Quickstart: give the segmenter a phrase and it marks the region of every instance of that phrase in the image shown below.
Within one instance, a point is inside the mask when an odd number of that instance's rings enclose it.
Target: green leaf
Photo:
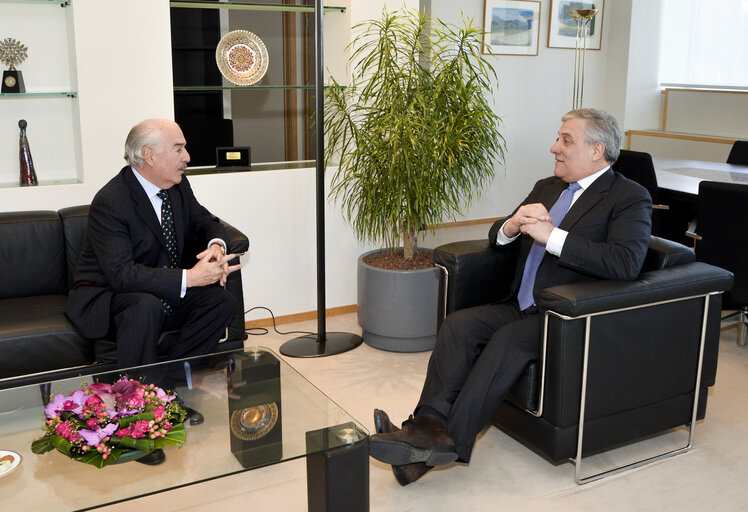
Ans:
[[[66,439],[58,435],[59,436],[51,436],[50,439],[51,444],[59,451],[66,455],[70,457],[71,455],[71,450],[72,446],[70,442]]]
[[[54,449],[50,436],[44,436],[43,438],[37,439],[32,442],[31,447],[32,453],[39,454],[43,454],[50,451]]]

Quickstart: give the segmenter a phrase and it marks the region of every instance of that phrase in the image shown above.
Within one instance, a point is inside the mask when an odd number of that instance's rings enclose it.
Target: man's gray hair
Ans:
[[[148,146],[156,153],[160,152],[160,144],[161,132],[154,123],[142,122],[134,126],[128,134],[125,144],[125,151],[124,158],[128,164],[136,168],[141,168],[144,164],[142,153],[144,147]]]
[[[622,127],[616,118],[611,114],[605,111],[596,109],[585,108],[570,111],[562,117],[562,122],[572,119],[583,119],[587,121],[585,124],[585,143],[590,144],[601,143],[605,148],[604,156],[609,165],[613,165],[619,156],[622,137]]]

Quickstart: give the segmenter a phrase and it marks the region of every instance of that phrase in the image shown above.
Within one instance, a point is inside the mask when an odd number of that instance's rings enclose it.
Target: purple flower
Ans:
[[[117,429],[117,424],[111,423],[104,427],[105,428],[98,427],[94,430],[82,429],[79,432],[80,436],[86,441],[89,446],[94,446],[100,443],[104,438],[112,435]]]
[[[49,403],[45,408],[46,417],[59,416],[62,411],[68,411],[80,415],[82,411],[82,407],[85,401],[86,397],[85,393],[81,390],[77,390],[68,396],[60,394],[55,395],[52,402]]]
[[[158,388],[155,388],[157,398],[162,401],[168,403],[176,399],[176,395],[168,395],[163,389],[156,387]]]
[[[105,383],[95,383],[88,386],[88,390],[93,393],[101,399],[107,409],[115,409],[116,394],[114,390],[112,385]]]

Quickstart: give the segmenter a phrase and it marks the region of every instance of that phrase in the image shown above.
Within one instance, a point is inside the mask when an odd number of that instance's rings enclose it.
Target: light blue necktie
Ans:
[[[534,242],[529,252],[524,269],[518,296],[519,307],[522,312],[534,304],[533,290],[536,274],[545,252],[545,247],[537,242]],[[549,212],[553,226],[557,227],[561,222],[570,208],[574,193],[582,187],[576,182],[573,182],[563,191]]]

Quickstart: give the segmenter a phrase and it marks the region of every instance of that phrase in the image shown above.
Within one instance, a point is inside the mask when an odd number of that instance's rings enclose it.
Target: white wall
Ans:
[[[97,190],[121,168],[124,139],[129,128],[144,117],[173,117],[168,0],[74,0],[75,44],[80,117],[81,184],[50,187],[0,189],[0,209],[4,211],[59,208],[89,202]],[[249,253],[242,258],[246,308],[263,304],[279,315],[316,310],[314,174],[313,169],[196,176],[190,179],[197,196],[207,208],[248,234],[251,244]],[[496,111],[503,117],[508,149],[505,167],[497,165],[496,178],[486,194],[467,211],[462,218],[483,218],[507,214],[525,195],[536,180],[551,173],[553,162],[548,150],[556,137],[560,116],[571,108],[574,50],[546,48],[549,0],[542,0],[539,52],[538,57],[492,56],[501,82],[495,97]],[[370,248],[356,241],[341,216],[338,207],[326,201],[327,308],[356,303],[355,268],[357,255]],[[645,0],[609,0],[606,4],[601,51],[588,51],[585,90],[585,105],[619,110],[628,108],[624,88],[612,102],[607,93],[609,56],[619,53],[611,42],[612,26],[625,32],[626,15],[617,21],[615,4],[635,5]],[[385,3],[390,11],[401,7],[403,1],[353,0],[344,14],[325,14],[325,64],[337,77],[347,73],[342,52],[349,41],[348,27],[366,19],[378,18]],[[448,21],[460,22],[459,12],[454,3],[444,0],[432,1],[432,12]],[[483,0],[467,0],[459,4],[464,13],[482,24]],[[407,0],[408,7],[419,8],[419,1]],[[247,318],[267,317],[267,313],[259,312]]]
[[[484,195],[466,211],[463,218],[485,218],[506,215],[526,196],[534,182],[551,174],[554,163],[549,150],[556,138],[561,116],[572,108],[573,90],[574,49],[547,48],[550,0],[541,2],[538,56],[499,55],[488,57],[496,70],[499,78],[498,91],[494,94],[495,110],[503,119],[503,132],[507,145],[506,166],[496,165],[496,178]],[[584,106],[607,109],[606,78],[608,55],[611,51],[610,36],[611,17],[608,4],[618,3],[609,1],[605,3],[601,50],[588,50],[586,57],[584,93]],[[467,0],[460,2],[459,11],[451,0],[431,0],[431,13],[445,21],[460,24],[463,17],[481,27],[484,17],[484,2],[480,0]]]

